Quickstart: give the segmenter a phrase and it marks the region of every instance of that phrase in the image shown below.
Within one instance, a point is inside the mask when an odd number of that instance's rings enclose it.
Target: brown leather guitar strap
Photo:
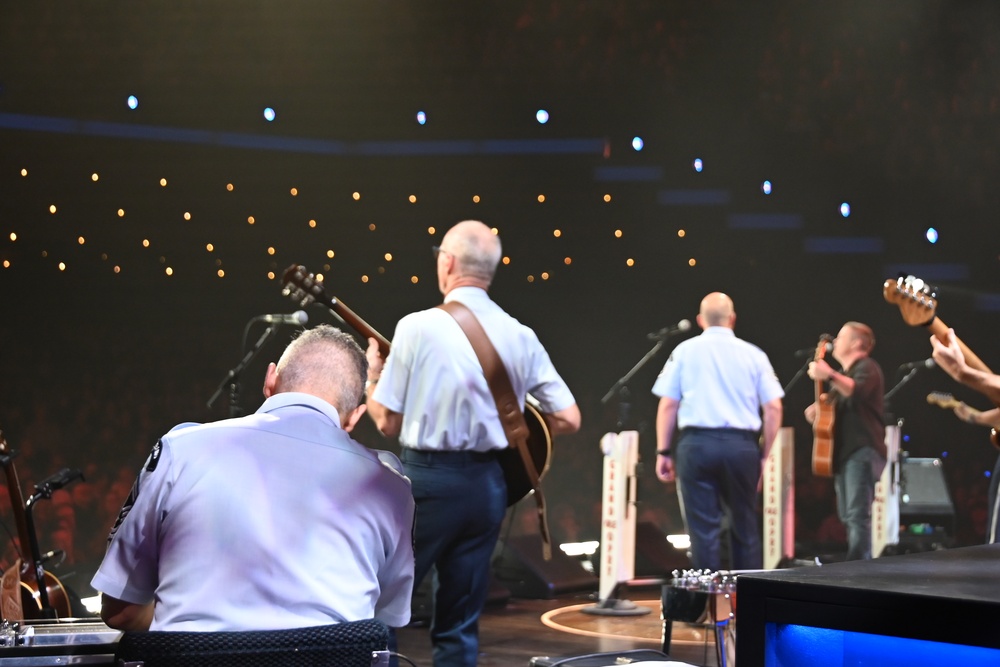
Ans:
[[[536,503],[544,560],[551,560],[551,543],[544,498],[540,484],[539,474],[527,446],[529,430],[505,367],[496,350],[475,315],[464,305],[455,300],[438,306],[454,318],[468,338],[480,362],[497,407],[498,413],[510,446],[517,449],[532,486]]]

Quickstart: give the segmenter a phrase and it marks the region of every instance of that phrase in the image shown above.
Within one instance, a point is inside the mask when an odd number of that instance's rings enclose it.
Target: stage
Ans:
[[[581,609],[595,604],[588,594],[570,594],[547,600],[509,598],[505,603],[492,604],[484,611],[480,624],[480,652],[479,667],[528,667],[531,658],[541,656],[567,656],[640,649],[661,649],[663,625],[660,614],[660,587],[632,590],[627,597],[638,606],[648,608],[651,613],[635,616],[603,616],[584,613]],[[710,628],[682,623],[672,623],[670,655],[672,659],[696,665],[716,665],[713,634]],[[404,628],[398,632],[398,651],[421,667],[432,665],[427,626],[420,625]]]

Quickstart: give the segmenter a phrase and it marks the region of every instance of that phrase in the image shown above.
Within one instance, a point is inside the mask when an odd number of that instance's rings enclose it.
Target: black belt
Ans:
[[[736,435],[742,435],[747,437],[756,438],[760,431],[723,427],[698,427],[690,426],[682,429],[680,434],[689,433],[730,433]]]

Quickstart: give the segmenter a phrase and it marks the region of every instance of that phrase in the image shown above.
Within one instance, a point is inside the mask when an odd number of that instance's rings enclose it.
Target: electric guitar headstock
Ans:
[[[963,402],[956,400],[952,394],[943,392],[932,392],[925,397],[928,403],[944,409],[951,409],[961,404]]]
[[[937,301],[937,290],[919,278],[910,275],[900,277],[895,280],[886,280],[883,286],[883,294],[886,301],[898,306],[905,322],[911,326],[929,326],[936,317]]]
[[[321,278],[310,272],[303,265],[292,265],[285,270],[282,277],[283,294],[290,298],[302,307],[306,307],[314,303],[325,305],[340,320],[353,328],[365,338],[375,338],[378,343],[383,358],[389,354],[389,341],[338,299],[328,294]]]

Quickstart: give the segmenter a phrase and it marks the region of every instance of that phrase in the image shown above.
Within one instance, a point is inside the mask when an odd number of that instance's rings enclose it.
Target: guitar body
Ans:
[[[70,600],[65,588],[59,579],[52,573],[44,571],[44,579],[49,605],[55,612],[57,618],[67,618],[72,616],[72,610]],[[44,618],[40,592],[33,579],[21,581],[21,592],[22,608],[25,619],[34,620]]]
[[[302,266],[292,265],[284,272],[282,280],[284,293],[303,307],[315,302],[323,304],[339,319],[352,327],[365,338],[375,338],[383,358],[389,354],[390,344],[388,340],[339,300],[328,295],[322,282]],[[531,396],[525,407],[524,414],[528,429],[527,448],[541,480],[549,466],[552,442],[551,435],[542,415],[530,402]],[[502,451],[499,457],[507,485],[508,506],[513,505],[532,492],[533,487],[518,450],[508,447]]]
[[[822,477],[833,477],[834,436],[835,406],[830,394],[823,392],[822,381],[817,380],[815,387],[815,397],[816,413],[813,423],[814,440],[812,454],[812,471],[814,475]],[[820,340],[813,361],[824,359],[829,341],[825,337]]]
[[[814,437],[812,455],[812,471],[814,475],[822,477],[833,477],[834,430],[835,412],[834,405],[824,393],[817,403],[817,412],[813,425]]]
[[[530,404],[525,404],[524,416],[529,432],[527,440],[527,448],[541,480],[548,470],[551,454],[552,440],[547,426],[540,412]],[[507,489],[508,507],[515,504],[532,492],[533,486],[517,448],[509,447],[502,450],[498,457],[503,470]]]
[[[7,573],[4,573],[4,594],[11,593],[16,601],[16,584],[20,583],[21,601],[21,609],[17,610],[23,615],[23,619],[3,618],[8,621],[23,620],[33,620],[47,618],[66,618],[72,615],[71,603],[65,588],[55,575],[30,562],[24,562],[18,557],[17,564],[17,582],[11,578],[8,592]],[[25,506],[17,473],[12,460],[14,455],[2,433],[0,433],[0,456],[6,479],[11,506],[18,529],[18,538],[21,551],[30,558],[30,554],[38,554],[37,544],[32,541],[33,531],[29,530]],[[4,614],[17,608],[16,602],[11,605],[5,600],[2,606]],[[41,584],[45,586],[44,592],[48,602],[48,608],[43,604]]]

